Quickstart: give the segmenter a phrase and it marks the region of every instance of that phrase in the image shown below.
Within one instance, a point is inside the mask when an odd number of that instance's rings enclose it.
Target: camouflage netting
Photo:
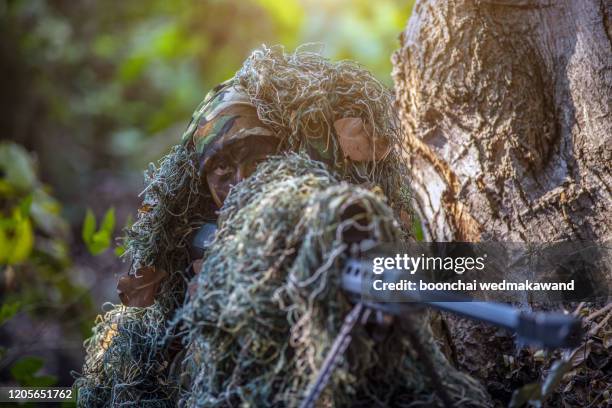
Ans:
[[[367,190],[340,181],[321,164],[297,155],[272,159],[264,163],[253,176],[232,191],[220,216],[221,228],[197,279],[197,290],[178,313],[188,352],[184,361],[183,382],[189,384],[180,401],[186,406],[296,406],[316,375],[350,307],[338,287],[339,265],[347,249],[341,235],[351,226],[367,231],[376,242],[397,242],[404,237],[391,211],[382,198]],[[355,336],[348,357],[337,369],[323,397],[329,406],[371,406],[376,403],[395,404],[430,398],[431,388],[420,359],[414,359],[410,344],[402,326],[397,326],[383,341],[376,343],[363,327]],[[415,311],[414,319],[427,354],[443,376],[447,391],[455,401],[477,405],[487,398],[475,381],[451,368],[434,344],[425,316]],[[348,208],[361,208],[362,212],[343,218]]]

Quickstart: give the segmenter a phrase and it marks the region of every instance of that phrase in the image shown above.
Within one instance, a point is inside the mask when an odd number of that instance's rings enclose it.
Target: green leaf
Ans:
[[[114,229],[115,223],[115,211],[113,207],[111,207],[106,213],[102,221],[101,228],[100,226],[100,231],[104,231],[108,232],[109,236],[110,234],[111,236]]]
[[[42,358],[34,356],[25,356],[15,362],[10,369],[10,372],[13,378],[21,384],[26,382],[30,379],[42,368],[44,364],[44,360]]]
[[[21,302],[17,301],[9,302],[3,304],[0,308],[0,324],[2,324],[13,317],[17,313],[21,307]]]
[[[15,222],[12,237],[9,241],[10,251],[7,257],[7,264],[12,265],[25,261],[28,257],[34,245],[34,235],[30,219],[22,215],[20,211],[16,209],[13,215],[13,219]]]
[[[105,251],[105,250],[109,248],[111,242],[111,238],[110,234],[106,231],[99,231],[93,234],[92,239],[88,245],[88,249],[92,255],[98,255]]]
[[[96,231],[96,222],[92,211],[88,208],[84,222],[82,235],[89,252],[93,255],[98,255],[100,254],[110,247],[113,232],[115,224],[115,213],[114,208],[110,208],[105,214],[101,223],[99,231]]]
[[[36,373],[44,366],[44,361],[42,358],[35,356],[24,356],[12,365],[10,372],[12,376],[21,386],[28,387],[48,387],[56,384],[58,379],[54,376],[44,375],[37,376]]]
[[[92,210],[88,208],[86,212],[85,218],[83,223],[82,232],[82,236],[83,240],[86,244],[90,242],[95,231],[96,227],[96,223],[94,215]]]

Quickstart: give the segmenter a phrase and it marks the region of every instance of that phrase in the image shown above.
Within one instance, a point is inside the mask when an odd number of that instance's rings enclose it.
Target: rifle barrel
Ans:
[[[360,301],[369,307],[399,316],[405,313],[410,313],[414,308],[421,305],[461,315],[468,318],[480,321],[515,332],[520,340],[530,344],[548,348],[565,347],[571,347],[578,344],[582,335],[582,328],[581,321],[576,317],[556,312],[528,312],[517,309],[507,304],[484,301],[477,301],[451,293],[442,291],[427,291],[427,292],[403,290],[392,292],[371,290],[371,280],[365,279],[366,273],[371,273],[371,264],[368,260],[350,258],[347,262],[343,271],[341,285],[356,301]],[[385,272],[385,281],[394,282],[392,278],[401,276],[401,271],[390,270]]]

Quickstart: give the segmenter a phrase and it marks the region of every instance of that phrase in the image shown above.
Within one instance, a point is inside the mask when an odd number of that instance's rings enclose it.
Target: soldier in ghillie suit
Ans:
[[[299,406],[332,344],[351,305],[338,287],[338,269],[347,255],[375,242],[397,243],[409,238],[410,212],[400,134],[393,116],[391,93],[365,70],[351,62],[333,63],[310,51],[285,54],[281,48],[265,48],[255,51],[232,79],[215,88],[198,108],[179,145],[145,176],[147,185],[137,221],[127,232],[126,247],[132,262],[131,272],[118,282],[122,302],[100,319],[86,345],[88,354],[83,374],[77,381],[81,406],[114,406],[131,403],[135,406]],[[486,406],[489,398],[478,383],[453,368],[436,346],[424,313],[415,311],[409,326],[400,322],[380,330],[359,326],[347,354],[335,370],[319,401],[323,406],[396,406],[418,401],[431,405],[441,404],[441,399],[466,406]],[[205,253],[196,255],[190,246],[196,231],[209,222],[219,227]],[[419,351],[412,347],[410,338],[419,338]]]

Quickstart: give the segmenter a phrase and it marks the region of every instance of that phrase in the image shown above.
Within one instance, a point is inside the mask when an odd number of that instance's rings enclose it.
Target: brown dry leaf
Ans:
[[[147,213],[151,211],[153,207],[151,205],[147,204],[143,204],[138,210],[138,213]]]
[[[360,118],[350,117],[338,119],[334,123],[334,127],[338,136],[340,146],[345,156],[354,161],[359,162],[364,162],[375,161],[384,159],[389,152],[390,148],[388,141],[381,137],[374,138],[366,128],[364,121]]]
[[[161,281],[165,276],[165,272],[157,271],[152,267],[139,268],[135,275],[127,275],[120,278],[117,285],[117,291],[123,305],[133,307],[146,307],[152,305]]]

